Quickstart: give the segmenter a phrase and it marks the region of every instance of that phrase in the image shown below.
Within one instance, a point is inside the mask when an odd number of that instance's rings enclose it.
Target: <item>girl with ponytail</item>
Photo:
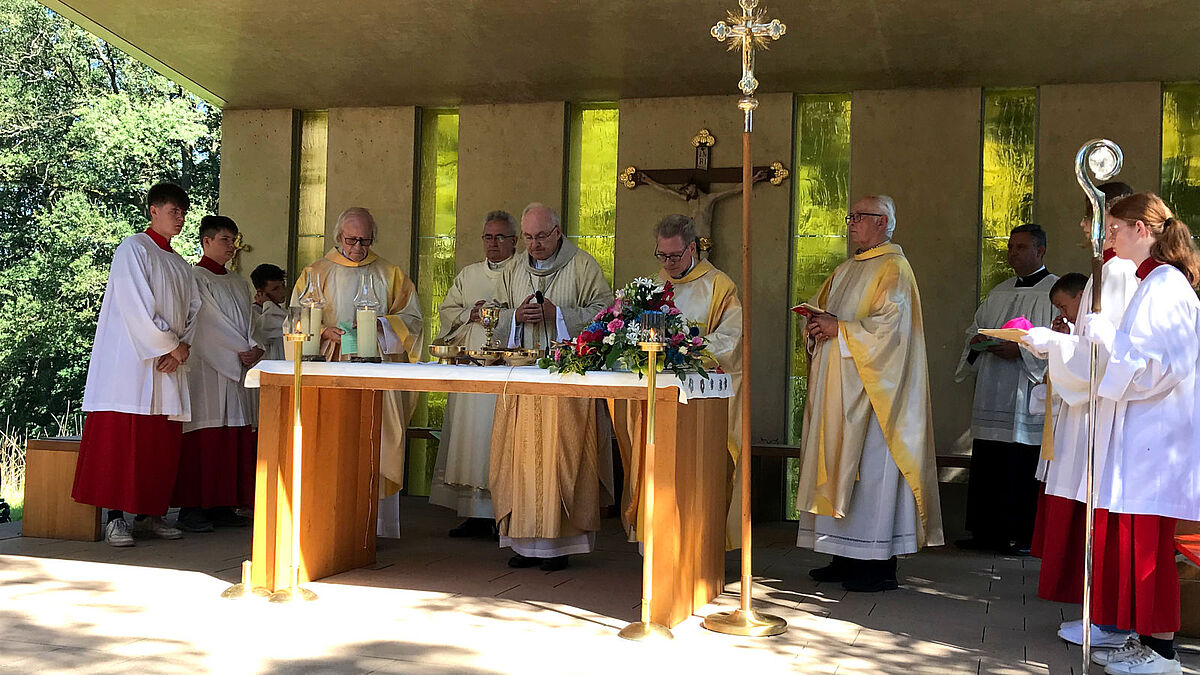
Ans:
[[[1095,652],[1093,659],[1106,665],[1106,673],[1181,673],[1172,638],[1180,623],[1180,591],[1174,559],[1175,520],[1200,520],[1200,419],[1195,419],[1200,367],[1200,302],[1193,287],[1200,281],[1200,259],[1188,229],[1156,194],[1142,191],[1114,201],[1108,210],[1109,239],[1117,256],[1136,264],[1138,285],[1118,326],[1103,315],[1091,314],[1083,334],[1110,355],[1096,391],[1105,405],[1097,407],[1097,435],[1106,439],[1108,450],[1097,470],[1092,622],[1137,632],[1124,647],[1111,652]]]

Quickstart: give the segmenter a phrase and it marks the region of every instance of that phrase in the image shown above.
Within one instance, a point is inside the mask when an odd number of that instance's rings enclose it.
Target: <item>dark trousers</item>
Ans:
[[[1028,549],[1031,543],[1037,507],[1038,485],[1035,475],[1041,446],[976,439],[973,444],[968,483],[967,528],[975,539],[995,543],[1000,546],[1013,542],[1020,549]]]

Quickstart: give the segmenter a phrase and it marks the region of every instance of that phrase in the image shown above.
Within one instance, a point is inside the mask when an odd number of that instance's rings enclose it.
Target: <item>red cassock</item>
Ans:
[[[1174,542],[1176,523],[1174,518],[1155,515],[1111,513],[1103,509],[1096,509],[1093,529],[1094,554],[1092,622],[1099,625],[1112,625],[1144,635],[1174,632],[1180,628],[1180,594]]]
[[[83,430],[72,493],[74,501],[138,514],[161,515],[167,512],[175,480],[180,454],[182,424],[161,415],[144,415],[107,411],[94,411],[87,414]]]
[[[183,434],[180,458],[174,482],[175,487],[171,502],[173,506],[210,508],[222,506],[253,507],[256,463],[257,432],[248,426],[235,427],[215,427],[196,430]]]
[[[1038,597],[1055,602],[1081,604],[1083,600],[1084,555],[1086,520],[1086,508],[1083,503],[1067,498],[1043,494],[1039,503],[1038,519],[1035,528],[1032,554],[1042,559],[1039,575]]]

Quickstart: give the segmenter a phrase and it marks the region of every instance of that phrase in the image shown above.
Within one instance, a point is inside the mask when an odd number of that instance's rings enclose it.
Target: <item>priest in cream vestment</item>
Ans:
[[[547,572],[566,568],[568,555],[591,552],[599,525],[601,457],[610,456],[599,447],[609,439],[601,430],[602,403],[586,398],[501,396],[497,404],[491,450],[490,480],[495,516],[503,547],[511,547],[516,555],[509,560],[510,567],[540,567]],[[509,326],[509,345],[546,348],[549,342],[577,335],[598,313],[613,302],[614,296],[596,260],[562,236],[558,215],[548,207],[537,203],[527,206],[520,221],[526,249],[508,275],[509,310],[502,312],[500,324]]]
[[[348,360],[350,355],[341,354],[341,339],[345,331],[337,324],[354,324],[356,312],[354,299],[362,284],[363,275],[369,275],[381,293],[382,310],[378,318],[378,352],[383,359],[392,362],[418,362],[422,352],[423,319],[415,286],[401,269],[370,251],[377,232],[375,221],[367,208],[353,207],[339,215],[335,232],[336,247],[301,273],[294,289],[291,302],[296,305],[305,291],[310,273],[314,275],[325,300],[321,349],[326,358],[331,361]],[[406,427],[418,399],[415,392],[384,392],[381,426],[379,512],[378,535],[388,537],[399,537],[399,493],[404,481]]]
[[[665,217],[654,229],[656,244],[655,255],[661,263],[660,281],[672,283],[675,304],[689,321],[695,323],[708,342],[707,357],[731,377],[734,395],[729,400],[728,435],[727,443],[731,468],[738,466],[741,431],[741,346],[742,312],[736,286],[729,276],[697,256],[698,238],[692,218],[676,214]],[[626,483],[622,499],[622,519],[630,541],[639,540],[641,484],[645,429],[644,404],[630,405],[630,400],[610,400],[616,434],[622,457]],[[727,513],[726,548],[731,549],[740,547],[740,486],[734,471],[729,491],[725,496]]]
[[[466,521],[449,532],[452,537],[493,536],[494,514],[489,486],[490,448],[497,395],[492,394],[449,393],[430,492],[430,502],[453,510]],[[507,308],[507,276],[517,259],[515,255],[517,222],[514,217],[505,211],[492,211],[485,218],[482,238],[485,250],[485,260],[467,266],[456,276],[439,308],[440,329],[435,344],[458,345],[470,350],[482,348],[486,340],[486,331],[480,320],[480,309],[484,307]]]
[[[798,545],[835,556],[829,566],[809,571],[817,581],[840,581],[848,591],[873,592],[897,588],[896,556],[915,552],[922,546],[943,544],[921,306],[914,274],[900,247],[889,242],[895,225],[895,208],[890,196],[867,196],[854,204],[847,219],[849,242],[856,253],[836,268],[810,303],[825,311],[809,317],[803,334],[810,348],[808,395],[803,419],[801,468],[796,508],[801,511]]]

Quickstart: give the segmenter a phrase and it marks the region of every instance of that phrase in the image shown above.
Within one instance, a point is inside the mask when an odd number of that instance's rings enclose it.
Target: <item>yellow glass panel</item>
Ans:
[[[1179,218],[1188,224],[1194,236],[1200,235],[1200,82],[1166,84],[1163,89],[1161,195]]]
[[[588,103],[573,107],[570,125],[568,200],[566,218],[566,233],[577,244],[596,258],[611,286],[613,282],[613,249],[615,238],[615,216],[617,181],[617,142],[619,123],[619,114],[615,103]]]
[[[846,258],[846,242],[844,220],[849,200],[848,187],[850,152],[850,95],[798,95],[795,110],[797,132],[792,177],[794,202],[790,281],[790,300],[792,305],[809,300],[834,268]],[[793,319],[789,318],[789,377],[788,384],[789,444],[799,444],[807,384],[807,363],[803,345]],[[789,458],[786,471],[785,517],[796,519],[795,500],[799,475],[799,461]]]
[[[1032,221],[1033,213],[1037,102],[1037,89],[990,89],[984,91],[983,106],[982,193],[980,271],[980,299],[984,298],[995,285],[1011,274],[1002,255],[998,266],[995,255],[998,239],[1005,243],[1012,228]]]
[[[303,111],[301,115],[301,128],[297,209],[297,246],[292,270],[298,270],[324,255],[327,164],[328,111]]]
[[[427,346],[440,331],[440,320],[437,310],[456,274],[454,254],[456,236],[458,167],[458,114],[456,110],[427,109],[422,111],[420,150],[419,198],[417,232],[415,282],[424,319],[424,341]],[[413,495],[428,495],[437,447],[436,441],[414,440],[408,444],[407,473],[407,492]],[[443,421],[446,393],[421,394],[410,427],[440,427]]]

